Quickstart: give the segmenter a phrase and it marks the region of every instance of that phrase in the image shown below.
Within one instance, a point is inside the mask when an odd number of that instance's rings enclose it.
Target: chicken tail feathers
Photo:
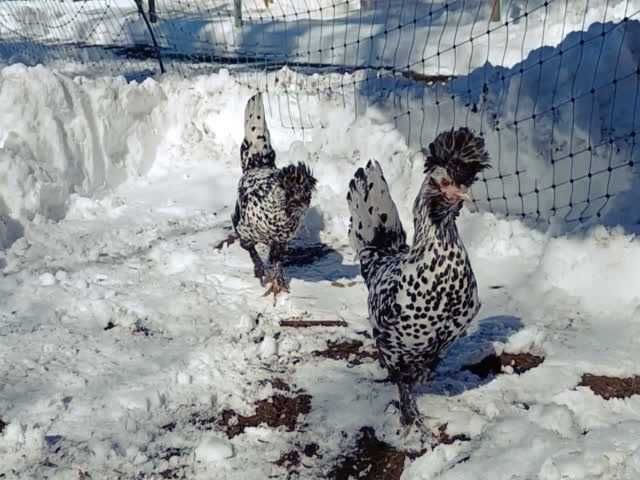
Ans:
[[[349,238],[352,247],[361,261],[361,269],[365,278],[366,266],[364,262],[371,255],[362,255],[364,250],[372,248],[386,255],[392,255],[407,249],[406,234],[403,228],[396,206],[391,197],[388,185],[383,175],[382,169],[377,161],[369,161],[365,168],[359,168],[350,182],[347,197],[350,214]]]
[[[258,93],[251,97],[245,106],[245,136],[241,148],[241,159],[243,173],[253,168],[270,167],[275,167],[275,152],[271,146],[270,137],[265,115],[262,93]]]

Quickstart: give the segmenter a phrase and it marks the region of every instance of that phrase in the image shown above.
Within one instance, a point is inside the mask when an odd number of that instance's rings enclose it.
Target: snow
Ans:
[[[637,272],[640,267],[640,259],[637,255],[637,239],[634,235],[626,234],[620,229],[609,230],[599,226],[584,234],[569,238],[563,237],[550,240],[541,258],[532,279],[538,289],[535,295],[538,299],[544,299],[559,294],[565,296],[566,300],[575,304],[575,308],[595,316],[604,316],[634,319],[640,311],[640,296],[634,284]],[[616,275],[603,275],[602,272],[616,272]],[[576,252],[570,256],[565,255],[568,250]],[[544,308],[545,302],[538,303],[538,308]]]
[[[218,438],[212,435],[205,435],[195,450],[195,455],[196,461],[206,463],[215,463],[233,456],[233,449],[229,442],[223,439]]]
[[[331,253],[308,264],[288,267],[292,292],[277,299],[263,298],[248,255],[237,244],[216,248],[228,235],[240,165],[244,104],[253,92],[243,75],[227,71],[185,79],[173,75],[131,83],[120,77],[72,78],[50,68],[15,65],[0,70],[0,269],[0,454],[5,478],[78,478],[78,470],[97,478],[156,478],[173,470],[193,480],[286,478],[286,470],[274,463],[295,446],[316,443],[322,456],[304,457],[299,478],[322,478],[353,443],[361,426],[372,426],[385,441],[401,448],[393,385],[379,382],[386,373],[366,357],[359,365],[315,355],[331,341],[359,340],[369,347],[366,292],[347,241],[346,187],[353,172],[371,158],[380,160],[403,222],[411,234],[413,200],[420,183],[423,157],[402,120],[395,119],[393,101],[350,94],[330,86],[371,79],[366,72],[303,77],[286,69],[262,77],[270,127],[279,164],[307,160],[320,182],[298,244],[326,243]],[[470,335],[455,344],[443,361],[432,384],[420,387],[419,406],[433,429],[445,424],[450,435],[463,434],[471,440],[442,445],[407,463],[403,479],[636,479],[640,474],[640,396],[606,401],[578,383],[584,373],[625,377],[639,374],[640,252],[635,201],[640,190],[631,169],[606,179],[613,196],[600,219],[577,229],[564,222],[562,211],[548,228],[504,215],[505,207],[485,199],[496,185],[474,187],[475,211],[464,210],[458,222],[477,275],[483,307]],[[593,36],[583,60],[568,52],[553,71],[564,81],[536,83],[547,67],[519,76],[510,75],[558,49],[534,50],[525,58],[507,55],[503,66],[484,66],[449,87],[461,99],[435,107],[435,91],[412,86],[404,98],[447,126],[465,122],[484,131],[491,156],[505,174],[523,168],[523,182],[549,180],[551,144],[564,156],[578,144],[607,142],[609,130],[622,137],[635,129],[635,78],[612,89],[604,86],[637,68],[640,26],[630,21],[600,41],[595,34],[616,24],[595,24],[580,34],[564,35],[581,17],[568,17],[565,32],[544,39],[565,48]],[[275,377],[311,396],[311,412],[299,415],[298,428],[255,426],[230,439],[216,422],[229,408],[246,417],[253,415],[255,402],[272,397]],[[518,376],[508,367],[496,378],[481,379],[463,368],[494,351],[543,355],[543,364]],[[634,148],[622,140],[602,153],[574,156],[571,169],[556,168],[555,181],[569,181],[585,168],[636,161]],[[593,178],[591,190],[555,191],[556,202],[597,202],[599,178]],[[280,319],[344,320],[348,327],[283,328]],[[593,84],[604,85],[555,117],[543,113],[569,96],[589,92]],[[486,97],[477,96],[479,78],[507,75]],[[606,60],[623,45],[615,64],[586,62],[601,50]],[[479,107],[476,114],[463,107],[468,84]],[[620,3],[609,7],[607,15],[621,15],[633,5]],[[377,85],[407,86],[399,80],[383,76]],[[438,126],[430,124],[420,140],[430,140]],[[514,121],[535,112],[540,115],[536,122]],[[490,117],[500,121],[500,135],[486,122]],[[600,20],[601,7],[593,6],[588,15]],[[548,197],[540,196],[545,215],[550,215]]]
[[[259,352],[260,357],[264,360],[277,354],[278,346],[276,340],[271,336],[265,336],[260,345]]]
[[[618,22],[625,18],[635,19],[640,11],[639,0],[553,2],[512,0],[502,2],[503,16],[500,22],[490,22],[491,3],[483,0],[409,2],[397,0],[383,2],[350,0],[274,0],[267,5],[261,0],[241,2],[242,26],[235,26],[233,2],[158,0],[156,4],[159,20],[152,26],[156,37],[167,54],[229,57],[240,56],[248,61],[254,58],[297,64],[341,65],[348,68],[359,67],[393,68],[427,74],[464,75],[487,63],[510,67],[522,61],[535,49],[546,46],[556,47],[570,32],[584,31],[592,23]],[[114,72],[127,68],[122,58],[90,46],[134,47],[151,44],[148,30],[133,1],[118,1],[48,2],[45,9],[34,5],[32,1],[3,2],[0,8],[0,37],[9,41],[0,51],[1,56],[28,63],[57,60],[72,56],[89,63],[96,62]],[[182,69],[179,62],[171,68]]]
[[[41,286],[51,286],[55,284],[56,280],[54,276],[50,273],[44,273],[40,275],[39,280]]]

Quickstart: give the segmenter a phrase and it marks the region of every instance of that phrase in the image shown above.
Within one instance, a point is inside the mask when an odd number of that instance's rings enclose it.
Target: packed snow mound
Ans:
[[[119,184],[128,177],[145,173],[153,163],[160,138],[159,123],[154,111],[164,100],[164,94],[156,82],[151,81],[138,85],[127,84],[123,79],[98,80],[87,82],[81,78],[72,79],[42,67],[27,68],[19,64],[0,70],[0,100],[3,105],[3,114],[0,118],[0,201],[10,216],[20,219],[32,219],[38,214],[57,221],[65,216],[67,199],[73,193],[91,196],[103,189]]]
[[[38,216],[57,221],[65,216],[70,195],[96,196],[134,176],[166,171],[169,150],[179,151],[195,160],[219,163],[221,171],[238,172],[236,157],[243,134],[243,106],[255,86],[268,90],[266,109],[279,163],[307,161],[321,180],[307,224],[309,229],[344,236],[348,217],[344,197],[349,179],[357,167],[373,157],[381,162],[405,226],[411,231],[411,206],[422,172],[423,154],[416,150],[416,132],[420,133],[419,144],[425,145],[445,126],[463,123],[484,132],[493,165],[486,182],[475,186],[472,193],[482,208],[501,213],[549,216],[588,218],[601,211],[607,223],[634,224],[636,168],[638,152],[632,140],[639,110],[624,98],[635,98],[640,32],[640,23],[627,21],[619,24],[595,24],[589,31],[571,35],[556,49],[542,48],[511,70],[488,66],[450,84],[457,100],[442,103],[442,93],[420,87],[405,97],[411,109],[423,111],[423,120],[437,118],[419,130],[420,117],[413,117],[413,126],[395,118],[394,99],[382,102],[369,90],[347,92],[336,88],[344,82],[367,86],[368,72],[343,75],[304,76],[285,69],[265,75],[247,74],[231,75],[226,71],[189,80],[166,75],[160,81],[126,82],[123,78],[73,79],[42,67],[9,66],[0,72],[4,113],[0,121],[0,163],[5,167],[0,174],[0,215],[22,222]],[[3,228],[3,246],[19,235],[19,228]],[[481,94],[485,81],[492,87]],[[474,103],[478,108],[470,111],[467,104]]]
[[[356,167],[373,157],[380,161],[390,183],[412,185],[394,192],[403,221],[411,227],[411,200],[418,186],[409,180],[421,175],[423,157],[416,147],[426,145],[443,128],[463,124],[483,132],[494,166],[472,192],[483,210],[544,219],[590,220],[607,224],[635,224],[634,212],[640,186],[637,173],[640,153],[635,147],[635,131],[640,115],[637,105],[637,66],[640,60],[640,22],[593,24],[587,31],[569,34],[556,48],[544,47],[532,52],[526,60],[509,69],[487,65],[450,83],[451,101],[440,91],[413,84],[405,97],[378,98],[384,87],[407,87],[396,79],[372,79],[367,71],[344,75],[306,76],[285,69],[267,74],[215,74],[188,80],[166,75],[160,81],[128,82],[121,78],[72,79],[42,67],[28,68],[17,64],[0,72],[5,115],[0,119],[0,162],[6,166],[0,179],[0,214],[20,220],[41,216],[56,220],[64,217],[70,193],[90,196],[119,184],[132,175],[145,174],[153,165],[161,169],[166,148],[180,148],[180,138],[198,143],[198,149],[184,153],[212,162],[236,153],[242,138],[242,106],[255,87],[267,89],[267,110],[280,162],[309,161],[321,181],[317,205],[332,205],[332,209],[318,208],[314,228],[341,234],[346,231],[345,186]],[[223,90],[229,95],[214,105],[212,95]],[[338,86],[352,83],[362,88],[353,92]],[[397,117],[398,108],[416,115]],[[225,166],[238,168],[233,161]]]
[[[622,228],[610,230],[600,226],[582,235],[550,239],[539,261],[539,265],[531,278],[527,288],[534,286],[536,291],[521,292],[523,302],[528,300],[537,302],[541,318],[550,304],[554,303],[558,297],[562,297],[577,310],[602,318],[607,318],[607,322],[636,318],[640,312],[640,295],[638,288],[640,265],[640,240],[634,235],[626,234]]]

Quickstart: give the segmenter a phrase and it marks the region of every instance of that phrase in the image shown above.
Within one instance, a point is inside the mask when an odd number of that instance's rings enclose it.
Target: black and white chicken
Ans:
[[[401,423],[408,427],[415,425],[426,432],[418,411],[413,390],[415,384],[429,380],[441,356],[454,340],[463,335],[480,308],[477,284],[469,259],[455,222],[464,200],[469,198],[466,190],[475,182],[478,173],[489,166],[483,139],[465,128],[440,133],[426,152],[425,177],[414,203],[414,239],[411,248],[406,244],[406,235],[379,163],[371,160],[365,168],[358,169],[350,183],[347,199],[351,215],[349,234],[350,241],[359,258],[362,275],[368,289],[368,309],[381,364],[389,373],[389,378],[399,389]]]
[[[275,162],[275,153],[270,142],[270,136],[265,117],[262,94],[258,93],[249,100],[245,109],[245,137],[241,146],[242,175],[238,187],[238,197],[232,219],[233,226],[240,241],[241,247],[249,252],[254,265],[254,273],[263,285],[270,284],[265,296],[273,293],[274,297],[283,291],[288,291],[281,263],[286,250],[288,241],[294,237],[302,222],[310,203],[316,182],[307,165],[303,163],[277,168]],[[256,249],[256,244],[266,244],[269,248],[269,271],[265,271],[265,266]]]

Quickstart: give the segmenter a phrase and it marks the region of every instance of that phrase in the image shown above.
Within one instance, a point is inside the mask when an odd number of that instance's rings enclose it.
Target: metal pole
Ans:
[[[161,56],[161,52],[154,33],[148,18],[143,9],[140,12],[140,13],[145,23],[150,34],[151,39],[156,52],[157,59],[159,64],[161,73],[165,73],[165,68]],[[136,4],[138,3],[138,0],[135,0]]]
[[[156,3],[155,0],[148,0],[149,10],[149,21],[152,23],[156,23],[157,21]]]
[[[242,25],[242,17],[241,4],[241,0],[234,0],[234,21],[235,27],[241,27]]]
[[[492,22],[500,22],[501,20],[501,0],[491,0],[492,2],[492,8],[490,20]]]

